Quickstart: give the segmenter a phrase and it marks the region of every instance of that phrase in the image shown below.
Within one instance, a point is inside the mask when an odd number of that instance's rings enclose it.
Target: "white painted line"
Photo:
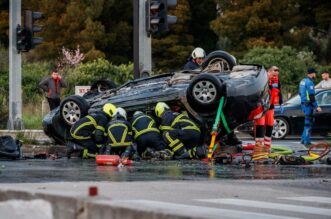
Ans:
[[[252,207],[266,209],[272,209],[284,211],[288,211],[301,213],[310,214],[323,215],[330,216],[331,214],[331,209],[313,207],[296,205],[285,204],[275,203],[260,201],[247,200],[239,199],[195,199],[198,201],[208,202],[211,203],[224,204],[240,206],[247,207]]]
[[[125,204],[125,207],[130,206],[130,208],[141,208],[150,210],[160,211],[174,215],[178,214],[179,215],[190,216],[196,218],[226,218],[247,219],[267,219],[265,218],[272,219],[299,219],[296,217],[292,217],[275,215],[262,213],[256,213],[247,211],[233,210],[218,208],[206,207],[191,205],[178,204],[165,202],[145,200],[130,200],[128,201],[116,201],[116,204],[122,205]]]
[[[306,196],[304,197],[280,197],[279,199],[295,200],[298,201],[309,202],[322,203],[331,204],[331,198],[326,197],[314,196]]]

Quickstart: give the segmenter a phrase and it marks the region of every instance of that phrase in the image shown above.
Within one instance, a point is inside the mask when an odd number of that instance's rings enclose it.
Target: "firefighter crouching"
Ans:
[[[160,131],[157,127],[155,120],[151,117],[147,115],[140,111],[136,111],[131,119],[131,123],[135,141],[137,146],[137,151],[140,156],[144,159],[149,159],[154,158],[168,160],[172,158],[172,154],[170,150],[166,150],[166,144],[162,138]]]
[[[95,157],[99,150],[106,141],[106,137],[105,128],[108,122],[114,114],[116,110],[116,108],[112,103],[108,103],[103,106],[103,110],[86,116],[77,121],[70,129],[70,135],[67,140],[68,140],[66,144],[67,148],[67,156],[69,159],[74,151],[83,151],[82,158]]]
[[[186,112],[179,113],[171,111],[169,106],[163,102],[158,102],[155,108],[155,115],[161,119],[160,129],[163,133],[163,137],[171,151],[174,153],[174,158],[177,159],[203,158],[206,157],[207,152],[204,146],[197,147],[200,142],[200,138],[201,134],[200,129],[188,116]]]
[[[122,159],[129,159],[133,154],[133,142],[131,125],[127,120],[127,116],[126,111],[122,108],[118,107],[111,121],[108,123],[107,128],[108,139],[107,142],[107,146],[103,148],[103,154],[115,154],[121,156]]]

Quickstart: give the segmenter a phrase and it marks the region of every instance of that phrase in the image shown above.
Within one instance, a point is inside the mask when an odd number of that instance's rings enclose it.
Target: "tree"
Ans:
[[[270,0],[258,1],[236,0],[217,0],[219,7],[219,16],[215,20],[211,22],[211,27],[219,37],[219,46],[227,50],[231,51],[236,55],[240,57],[248,50],[257,46],[272,47],[280,47],[288,45],[301,50],[307,48],[316,54],[320,62],[325,64],[330,61],[331,38],[331,22],[330,20],[331,14],[330,10],[331,6],[331,2],[319,0],[314,1],[298,0]]]
[[[169,27],[170,31],[168,33],[153,37],[152,44],[153,64],[157,70],[176,70],[182,68],[194,47],[193,46],[193,37],[190,33],[188,23],[191,17],[190,8],[187,0],[178,0],[177,5],[175,9],[169,11],[169,14],[177,16],[177,23]]]
[[[285,46],[281,48],[261,47],[256,47],[250,50],[244,56],[240,61],[242,63],[254,63],[263,65],[266,68],[272,65],[278,66],[280,70],[280,79],[284,91],[293,93],[297,92],[299,82],[306,74],[307,68],[312,66],[317,67],[319,66],[314,60],[315,57],[312,52],[304,51],[299,51],[289,46]]]

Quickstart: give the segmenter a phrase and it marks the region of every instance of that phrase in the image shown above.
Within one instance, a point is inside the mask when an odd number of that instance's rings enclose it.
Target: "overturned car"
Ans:
[[[223,51],[215,51],[207,56],[201,70],[185,71],[181,71],[132,80],[116,88],[101,89],[97,86],[82,97],[74,95],[68,97],[62,101],[60,106],[52,111],[44,117],[43,122],[44,132],[58,143],[63,144],[69,133],[70,127],[82,117],[90,113],[101,110],[103,105],[109,102],[126,109],[129,117],[137,110],[143,111],[154,116],[154,108],[157,102],[166,102],[174,110],[179,111],[186,110],[189,114],[200,126],[204,132],[204,141],[209,137],[208,133],[212,128],[221,97],[224,97],[223,113],[226,119],[220,125],[220,136],[228,134],[224,127],[227,126],[231,130],[248,121],[261,116],[267,110],[269,100],[267,81],[267,74],[264,68],[259,65],[237,65],[234,57]]]

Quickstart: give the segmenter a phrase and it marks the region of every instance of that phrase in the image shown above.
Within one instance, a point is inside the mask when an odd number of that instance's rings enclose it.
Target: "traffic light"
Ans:
[[[168,15],[168,9],[177,5],[177,0],[147,0],[146,5],[146,30],[148,34],[152,34],[164,32],[169,30],[168,25],[176,23],[178,17],[174,16]]]
[[[43,26],[34,24],[36,20],[38,20],[44,18],[43,14],[40,12],[35,12],[28,10],[27,9],[24,13],[24,30],[26,30],[28,34],[28,40],[27,51],[34,48],[37,45],[43,42],[43,38],[39,37],[34,37],[34,34],[38,32],[41,32],[43,28]]]
[[[17,25],[16,30],[16,48],[18,52],[27,52],[28,50],[29,39],[29,35],[27,31],[19,25]]]

